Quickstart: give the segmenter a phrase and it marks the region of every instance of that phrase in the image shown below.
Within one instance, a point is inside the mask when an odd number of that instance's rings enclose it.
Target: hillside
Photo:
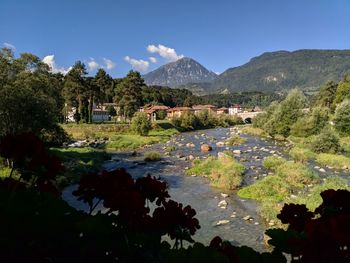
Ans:
[[[285,51],[269,52],[261,55],[252,59],[247,63],[241,66],[229,69],[222,73],[211,83],[210,88],[206,85],[203,89],[210,92],[221,92],[227,89],[230,91],[271,91],[289,89],[297,87],[308,90],[317,88],[328,80],[332,80],[339,81],[345,74],[350,72],[350,50],[300,50],[292,52]]]
[[[173,87],[184,85],[190,83],[194,83],[209,82],[214,80],[217,76],[216,74],[210,71],[204,67],[196,61],[190,58],[186,57],[173,62],[169,63],[143,76],[144,80],[147,85],[157,85]]]

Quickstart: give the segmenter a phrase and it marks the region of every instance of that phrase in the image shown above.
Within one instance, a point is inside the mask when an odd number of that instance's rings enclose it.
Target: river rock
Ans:
[[[230,156],[223,152],[218,152],[217,157],[218,155],[218,159],[228,158],[232,158]]]
[[[226,144],[224,142],[220,141],[215,144],[219,147],[222,147]]]
[[[189,158],[187,159],[191,161],[195,159],[196,158],[192,155],[189,155],[188,157]]]
[[[320,168],[319,171],[324,173],[325,172],[326,172],[324,168]]]
[[[187,142],[186,147],[192,148],[196,146],[192,143],[188,143]]]
[[[225,209],[226,209],[228,202],[227,204],[226,200],[223,200],[218,203],[218,207]]]
[[[249,221],[247,220],[253,220],[253,219],[250,215],[246,215],[248,216],[243,217],[243,220]]]
[[[203,152],[207,152],[212,151],[212,147],[211,146],[207,144],[203,144],[202,146],[201,144],[201,151]]]
[[[231,221],[227,220],[220,220],[214,225],[217,226],[224,225],[229,223]]]
[[[241,154],[241,150],[236,150],[238,149],[232,151],[234,155],[240,155]]]
[[[223,193],[221,193],[221,196],[224,198],[226,198],[230,195]]]

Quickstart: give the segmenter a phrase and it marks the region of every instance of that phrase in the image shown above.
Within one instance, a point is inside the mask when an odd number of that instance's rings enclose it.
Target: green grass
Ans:
[[[305,204],[309,210],[313,211],[322,203],[322,199],[320,195],[321,192],[328,189],[336,189],[334,190],[341,189],[350,190],[350,187],[347,185],[345,180],[339,177],[335,176],[334,177],[330,177],[325,180],[326,181],[321,184],[316,186],[311,189],[310,193],[301,195],[296,198],[291,200],[294,203],[301,204]]]
[[[205,176],[209,178],[212,186],[224,189],[234,189],[241,185],[242,180],[245,167],[233,158],[229,156],[226,158],[222,158],[218,159],[213,157],[203,160],[195,160],[193,163],[193,167],[188,170],[185,174],[192,175],[198,175]]]
[[[347,157],[342,155],[332,154],[320,153],[322,154],[317,155],[316,162],[321,165],[326,166],[330,166],[337,169],[343,169],[347,167],[349,170],[350,168],[350,158]]]
[[[280,202],[284,200],[290,193],[291,189],[290,185],[281,178],[277,176],[268,176],[264,178],[251,185],[247,186],[243,188],[238,191],[238,196],[242,198],[251,199],[262,202],[266,202],[267,200],[275,202]]]
[[[254,126],[248,125],[246,126],[245,126],[240,130],[244,133],[255,136],[263,136],[261,137],[267,136],[266,132],[262,129],[253,127]]]
[[[66,149],[56,148],[49,149],[52,153],[60,158],[63,163],[65,167],[65,172],[58,178],[58,185],[63,186],[78,182],[81,174],[89,172],[95,172],[100,171],[103,163],[108,158],[108,154],[103,151],[91,148],[85,147],[87,148],[70,148]]]
[[[350,156],[350,136],[346,137],[341,137],[340,140],[340,144],[342,147],[345,153],[349,154]]]
[[[316,158],[317,154],[316,154],[309,149],[305,148],[297,147],[293,147],[289,152],[289,154],[295,162],[299,162],[304,163],[308,162],[308,161]]]
[[[161,155],[157,152],[152,151],[150,152],[146,152],[144,156],[144,161],[151,162],[159,161],[161,159]]]
[[[231,146],[244,144],[244,143],[248,140],[238,135],[235,135],[231,137],[228,141],[228,145],[230,145]]]
[[[129,131],[129,125],[125,124],[113,124],[109,123],[103,124],[66,124],[62,126],[65,130],[72,138],[77,140],[89,138],[90,139],[105,138],[109,139],[107,143],[104,148],[111,151],[122,150],[131,150],[136,149],[145,145],[164,142],[168,140],[172,135],[179,133],[169,122],[165,121],[161,121],[161,122],[153,124],[153,128],[147,136],[143,136],[135,134]]]
[[[172,146],[166,146],[165,151],[168,152],[172,152],[176,150],[176,148],[173,144]]]
[[[313,184],[318,182],[319,180],[318,175],[306,166],[300,163],[296,163],[292,162],[288,161],[290,162],[286,162],[276,168],[276,175],[278,176],[291,186],[294,187],[302,188],[309,184]]]
[[[262,163],[265,168],[270,170],[274,171],[281,165],[287,161],[286,159],[273,156],[268,156],[270,157],[265,158]]]

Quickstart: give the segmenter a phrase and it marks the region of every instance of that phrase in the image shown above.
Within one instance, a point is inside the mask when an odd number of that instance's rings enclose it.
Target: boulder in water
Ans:
[[[201,144],[201,151],[203,152],[207,152],[212,151],[212,147],[211,146],[207,144],[203,144],[202,146]]]

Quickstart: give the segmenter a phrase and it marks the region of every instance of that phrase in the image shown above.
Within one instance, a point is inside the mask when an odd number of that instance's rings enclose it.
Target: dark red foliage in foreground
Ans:
[[[0,156],[8,160],[10,163],[12,171],[10,177],[12,176],[12,172],[15,170],[19,171],[21,176],[19,181],[24,181],[29,183],[42,192],[49,192],[59,196],[59,192],[56,188],[55,181],[56,176],[62,172],[64,168],[60,160],[56,157],[49,154],[41,140],[34,134],[29,132],[16,135],[9,135],[5,136],[0,139]],[[7,186],[14,186],[12,184]]]

